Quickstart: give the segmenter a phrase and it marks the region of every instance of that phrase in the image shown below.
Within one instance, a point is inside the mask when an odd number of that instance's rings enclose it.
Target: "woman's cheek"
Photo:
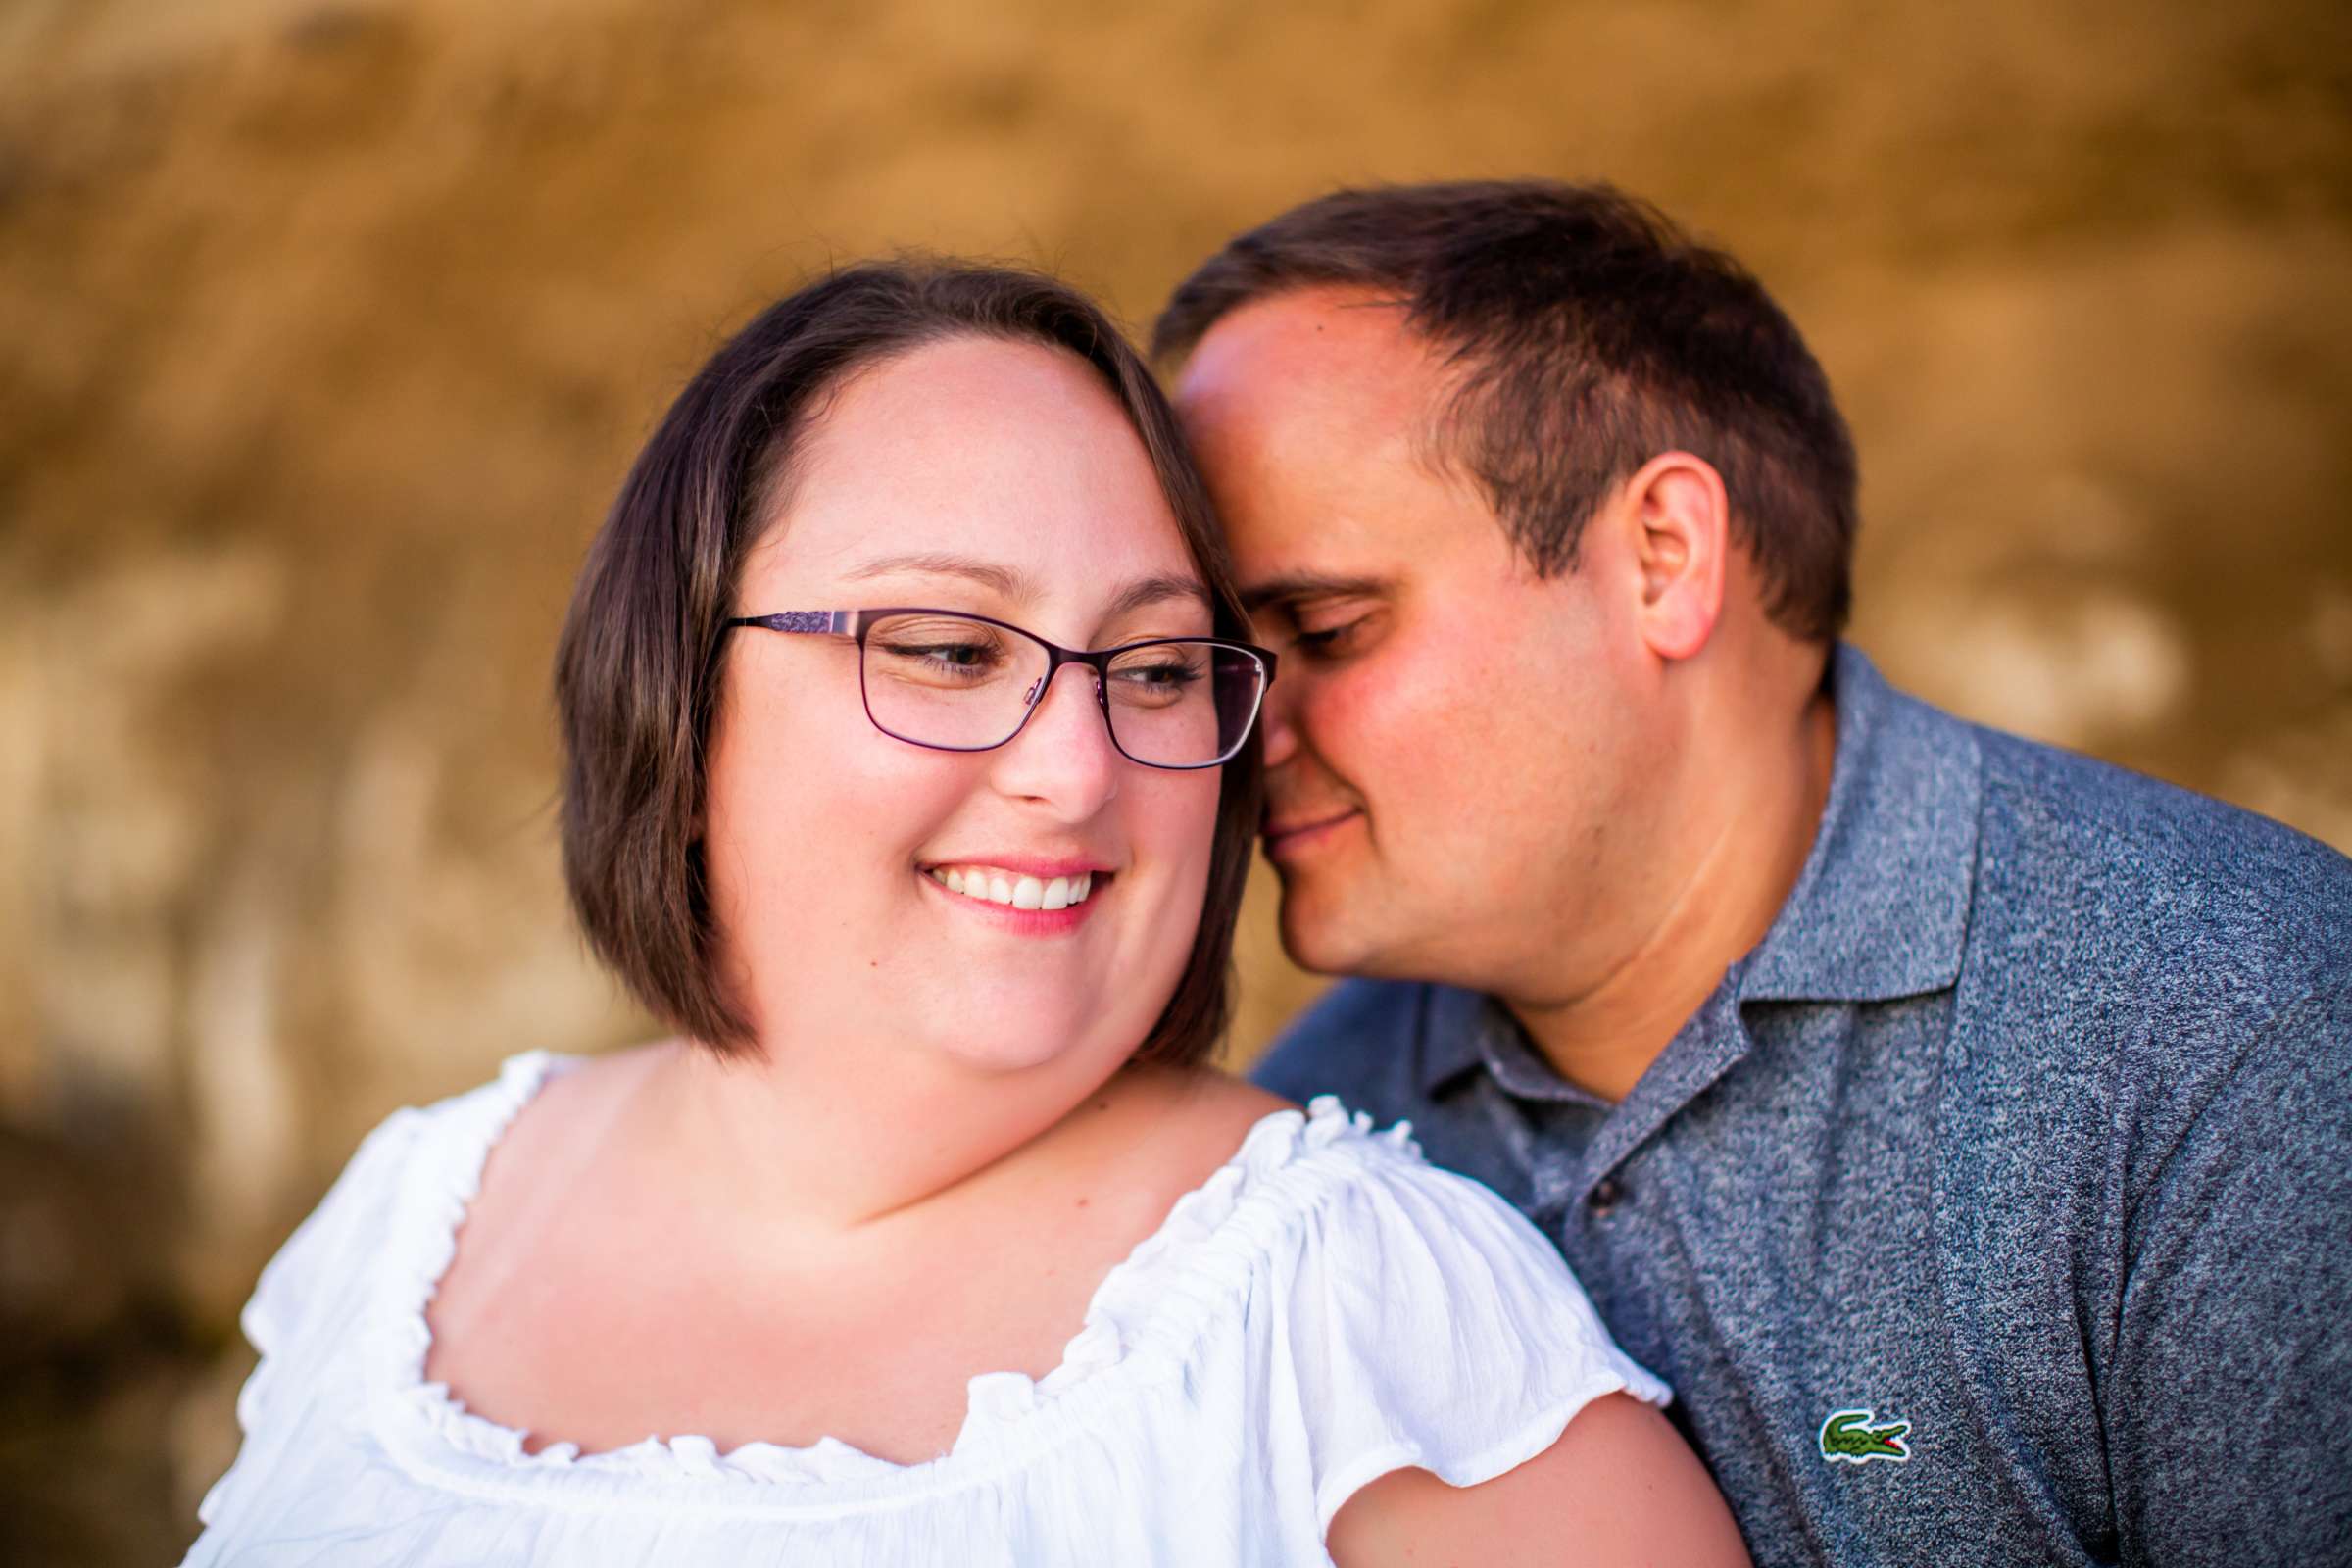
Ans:
[[[1166,786],[1147,793],[1130,843],[1150,848],[1160,868],[1160,890],[1152,928],[1178,955],[1176,962],[1181,965],[1205,898],[1213,855],[1220,775],[1210,772],[1166,775]]]

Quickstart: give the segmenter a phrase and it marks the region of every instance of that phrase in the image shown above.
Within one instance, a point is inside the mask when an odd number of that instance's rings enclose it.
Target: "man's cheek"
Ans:
[[[1329,705],[1336,748],[1346,752],[1348,771],[1367,788],[1385,793],[1453,792],[1488,759],[1479,736],[1481,714],[1463,707],[1444,685],[1414,678],[1414,671],[1400,668],[1393,679],[1368,678],[1351,682]]]
[[[1352,749],[1352,722],[1349,705],[1335,694],[1327,677],[1309,677],[1292,688],[1283,714],[1295,746],[1280,770],[1302,784],[1312,775],[1345,772],[1344,760]],[[1292,678],[1287,672],[1277,676],[1277,687]]]

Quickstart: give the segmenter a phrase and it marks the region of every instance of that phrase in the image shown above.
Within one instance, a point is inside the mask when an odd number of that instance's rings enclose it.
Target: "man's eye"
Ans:
[[[1362,623],[1362,616],[1337,625],[1309,630],[1301,627],[1293,638],[1294,645],[1310,656],[1329,656],[1345,651],[1347,644]]]

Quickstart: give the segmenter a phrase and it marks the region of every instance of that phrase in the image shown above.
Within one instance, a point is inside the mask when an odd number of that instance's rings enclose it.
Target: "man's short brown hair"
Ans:
[[[1725,253],[1693,243],[1653,208],[1607,186],[1502,180],[1343,190],[1297,208],[1232,240],[1178,286],[1154,328],[1153,357],[1165,363],[1188,354],[1222,317],[1256,300],[1308,287],[1364,288],[1401,303],[1412,329],[1440,349],[1461,375],[1435,417],[1435,451],[1480,483],[1512,541],[1540,574],[1574,568],[1583,528],[1608,491],[1663,451],[1687,450],[1717,467],[1730,498],[1734,538],[1760,566],[1768,614],[1787,631],[1814,641],[1835,640],[1849,617],[1857,479],[1853,443],[1822,370],[1793,325],[1751,274]]]
[[[1060,282],[1021,270],[926,259],[858,266],[826,277],[774,304],[716,352],[680,394],[635,462],[580,573],[559,648],[554,681],[563,750],[562,858],[571,904],[594,951],[656,1016],[724,1055],[754,1049],[753,1027],[721,979],[721,932],[714,927],[701,846],[708,746],[720,696],[723,645],[744,559],[774,522],[810,419],[846,376],[933,342],[967,336],[1036,344],[1075,355],[1099,376],[1143,445],[1213,607],[1215,635],[1240,639],[1247,626],[1207,498],[1165,399],[1141,357],[1098,307]],[[1212,1050],[1231,1016],[1231,946],[1258,816],[1259,747],[1256,736],[1223,771],[1209,879],[1195,945],[1174,992],[1136,1058],[1190,1064]]]

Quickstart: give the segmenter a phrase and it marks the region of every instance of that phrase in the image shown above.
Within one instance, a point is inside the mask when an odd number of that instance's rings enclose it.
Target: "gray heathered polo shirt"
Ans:
[[[1838,727],[1832,794],[1807,867],[1765,941],[1737,964],[1621,1104],[1605,1104],[1560,1080],[1491,999],[1428,984],[1348,982],[1299,1019],[1256,1070],[1257,1081],[1298,1100],[1328,1090],[1384,1121],[1409,1117],[1430,1157],[1493,1185],[1559,1245],[1624,1348],[1674,1385],[1677,1418],[1714,1470],[1760,1563],[2209,1563],[2254,1556],[2298,1566],[2352,1560],[2352,860],[2280,825],[2081,758],[1964,723],[1889,689],[1858,651],[1841,647],[1832,669]]]

